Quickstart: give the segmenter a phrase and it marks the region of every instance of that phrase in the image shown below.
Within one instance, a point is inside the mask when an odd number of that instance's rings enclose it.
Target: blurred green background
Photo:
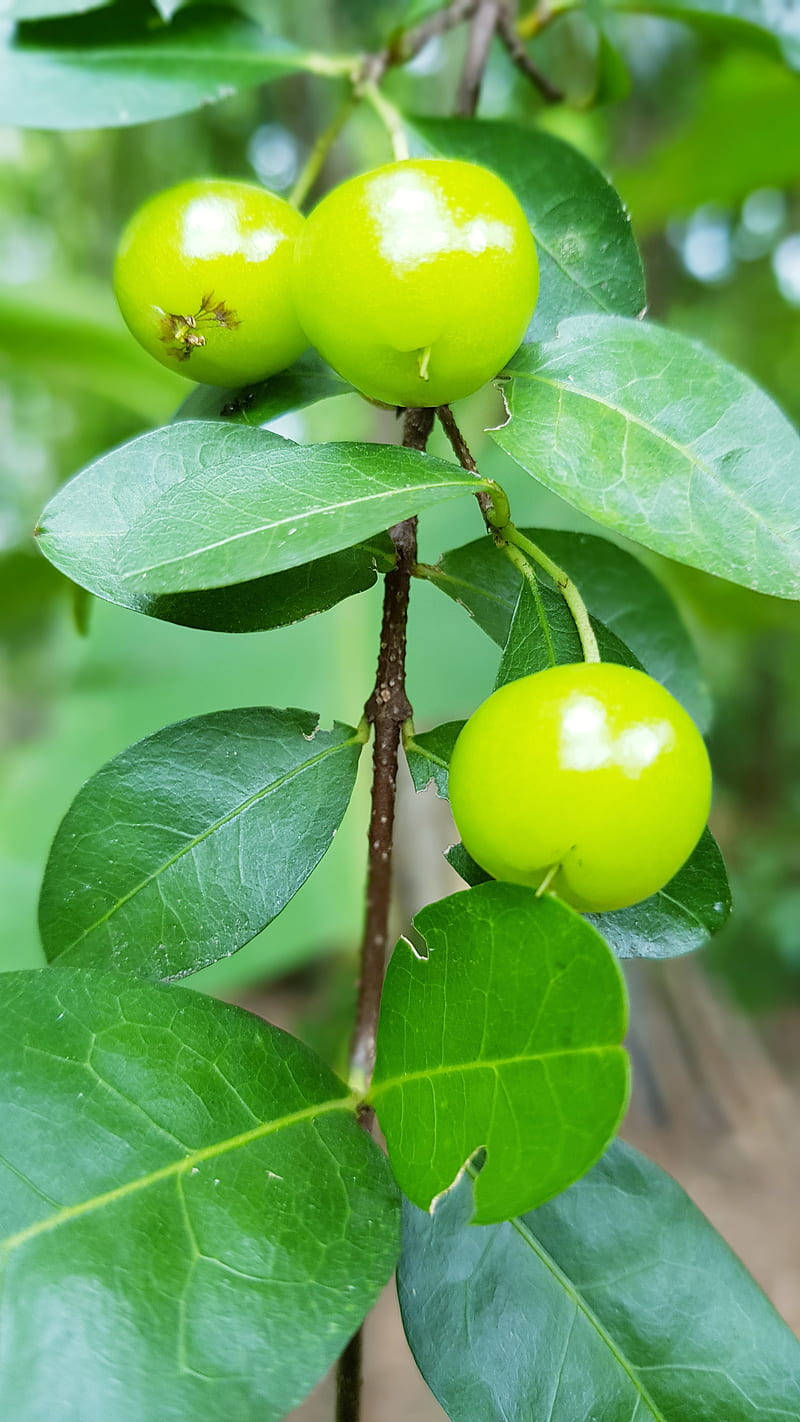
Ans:
[[[340,96],[336,83],[300,75],[187,116],[127,130],[58,134],[0,129],[0,806],[0,968],[40,963],[35,904],[50,840],[78,787],[109,757],[170,721],[237,704],[294,705],[357,721],[374,672],[380,589],[291,629],[234,638],[174,627],[92,600],[88,608],[32,547],[31,528],[54,487],[100,451],[170,417],[190,385],[149,360],[127,335],[111,299],[109,274],[119,230],[130,213],[149,193],[190,176],[215,174],[252,179],[286,192]],[[722,48],[669,22],[630,16],[610,32],[621,61],[598,68],[596,31],[585,13],[561,21],[538,41],[538,59],[567,91],[568,103],[546,109],[498,47],[491,60],[480,111],[542,124],[579,147],[614,179],[629,204],[646,259],[652,316],[704,341],[756,378],[796,421],[800,416],[800,80],[755,50]],[[750,1009],[765,1012],[800,992],[800,609],[650,558],[672,587],[699,642],[717,704],[712,750],[716,771],[715,827],[731,866],[736,909],[732,923],[703,957]],[[228,994],[355,948],[360,925],[367,795],[366,758],[356,796],[331,853],[285,912],[242,952],[192,982]],[[491,687],[498,653],[459,608],[422,583],[413,589],[409,675],[418,727],[465,715]],[[303,5],[253,1],[252,11],[278,31],[320,49],[376,47],[416,6],[359,0]],[[509,463],[481,432],[499,412],[490,391],[459,411],[483,469],[508,487],[517,523],[589,526]],[[402,108],[447,112],[465,41],[458,34],[432,42],[386,85]],[[386,424],[358,397],[347,395],[280,425],[294,439],[386,438]],[[358,113],[337,142],[317,190],[387,157],[385,135],[370,113]],[[427,560],[479,533],[478,513],[466,504],[424,518],[420,549]]]

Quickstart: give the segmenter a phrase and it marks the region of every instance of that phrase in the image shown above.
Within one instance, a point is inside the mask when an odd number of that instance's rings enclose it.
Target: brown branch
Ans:
[[[465,117],[474,116],[477,106],[481,87],[499,17],[500,0],[479,0],[472,19],[466,56],[458,87],[455,110],[458,115]]]
[[[417,55],[431,39],[441,36],[471,18],[480,0],[452,0],[451,4],[437,11],[426,20],[406,31],[402,31],[382,50],[367,60],[368,77],[374,82],[379,81],[388,68],[407,63]]]
[[[448,404],[437,408],[436,415],[461,467],[479,478],[479,469]],[[496,537],[497,530],[490,518],[493,505],[490,494],[483,489],[475,494],[489,532]]]
[[[497,19],[497,32],[511,59],[526,77],[537,89],[546,102],[552,103],[562,102],[564,95],[536,65],[529,54],[516,28],[513,6],[501,3]]]
[[[405,686],[406,637],[411,571],[416,562],[417,522],[414,517],[393,527],[389,532],[397,554],[396,566],[385,577],[382,624],[375,685],[365,707],[365,717],[374,727],[372,796],[368,836],[368,867],[366,913],[361,952],[357,1007],[350,1052],[351,1080],[367,1088],[375,1061],[377,1029],[387,950],[392,882],[392,851],[399,749],[404,725],[412,713]],[[336,1422],[359,1422],[363,1341],[360,1329],[340,1357],[337,1372]],[[433,409],[406,409],[402,443],[404,447],[424,451],[435,419]],[[373,1128],[374,1114],[368,1107],[361,1111],[361,1124],[368,1132]]]

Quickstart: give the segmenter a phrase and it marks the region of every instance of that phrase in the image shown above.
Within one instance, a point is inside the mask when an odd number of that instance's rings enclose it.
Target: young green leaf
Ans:
[[[398,1196],[384,1157],[358,1124],[348,1090],[311,1051],[280,1030],[238,1009],[183,989],[140,983],[112,974],[59,969],[0,976],[0,1126],[4,1143],[0,1169],[0,1266],[3,1275],[4,1345],[0,1359],[0,1391],[16,1422],[39,1422],[54,1406],[61,1417],[140,1422],[145,1418],[254,1417],[277,1422],[308,1392],[337,1356],[392,1272],[399,1247]]]
[[[350,443],[299,446],[263,430],[219,422],[185,421],[144,434],[98,459],[58,491],[45,510],[37,532],[44,555],[73,580],[108,600],[128,603],[132,596],[170,594],[226,586],[290,569],[349,547],[434,504],[487,485],[451,463],[396,446]]]
[[[566,905],[516,885],[492,883],[431,904],[413,919],[425,942],[429,956],[421,959],[407,941],[400,940],[389,965],[381,1005],[377,1060],[370,1095],[386,1140],[394,1173],[404,1193],[423,1209],[451,1185],[463,1166],[483,1146],[489,1155],[476,1189],[476,1223],[501,1220],[557,1194],[591,1166],[613,1137],[628,1103],[629,1063],[621,1044],[627,1021],[625,986],[618,966],[599,934]]]
[[[663,585],[640,560],[608,540],[590,534],[528,527],[522,530],[574,579],[591,613],[633,653],[634,659],[679,699],[704,732],[708,727],[712,715],[708,687],[694,647],[677,609]],[[501,647],[506,647],[522,581],[519,572],[486,537],[445,553],[434,568],[426,570],[426,577],[446,594],[463,605],[484,631]],[[544,605],[552,622],[558,621],[566,640],[554,639],[558,662],[581,656],[574,625],[559,593],[557,611],[550,582],[542,581]]]
[[[794,0],[605,0],[609,8],[625,12],[642,12],[684,22],[701,31],[717,35],[736,44],[750,43],[781,55],[795,69],[800,68],[800,17]]]
[[[538,340],[552,333],[563,317],[586,312],[614,312],[634,316],[641,314],[646,300],[642,265],[628,217],[618,195],[597,168],[574,148],[540,129],[506,122],[413,117],[409,122],[429,153],[483,164],[507,182],[523,207],[536,240],[541,272],[540,295],[529,334]]]
[[[587,916],[619,958],[645,958],[664,959],[698,950],[727,923],[731,907],[731,893],[724,861],[711,832],[707,828],[687,862],[660,892],[632,907]],[[406,754],[415,789],[422,792],[432,781],[440,798],[448,798],[448,765],[462,722],[451,722],[415,736],[406,744]],[[469,855],[462,843],[455,843],[445,854],[449,863],[471,888],[493,880]]]
[[[81,790],[57,831],[45,873],[40,903],[40,929],[47,957],[65,963],[116,968],[163,980],[187,975],[238,950],[276,917],[323,857],[345,813],[355,780],[361,744],[351,727],[335,724],[331,731],[319,731],[315,714],[294,709],[249,708],[209,714],[168,727],[134,745],[103,767]]]
[[[127,126],[182,113],[225,99],[240,90],[295,72],[337,73],[346,71],[349,62],[310,53],[271,36],[259,25],[227,9],[196,6],[181,10],[169,25],[157,23],[146,5],[134,8],[120,2],[88,14],[21,25],[0,43],[0,122],[20,127],[73,129]]]
[[[658,552],[750,588],[778,596],[800,598],[800,438],[778,408],[748,378],[697,343],[661,327],[608,316],[567,319],[551,343],[523,346],[512,363],[508,423],[493,433],[496,440],[523,468],[586,514]]]
[[[473,1182],[466,1176],[436,1207],[432,1217],[406,1203],[398,1289],[406,1334],[422,1375],[453,1422],[530,1422],[534,1419],[565,1422],[594,1418],[609,1422],[777,1422],[800,1416],[800,1345],[736,1257],[678,1185],[658,1167],[626,1145],[616,1142],[592,1171],[559,1198],[519,1218],[480,1231],[470,1227]]]
[[[315,353],[309,352],[291,367],[256,385],[236,390],[198,384],[186,397],[174,415],[174,420],[217,420],[224,418],[236,423],[264,426],[284,415],[307,407],[325,399],[348,393],[352,388],[326,366]]]

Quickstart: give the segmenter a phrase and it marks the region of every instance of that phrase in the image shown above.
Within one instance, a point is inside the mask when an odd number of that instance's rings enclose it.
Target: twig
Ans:
[[[436,415],[461,467],[480,478],[476,463],[449,406],[445,405],[437,408]],[[493,498],[487,491],[476,492],[476,498],[484,518],[488,531],[494,535],[510,515],[507,504],[503,507],[497,496]]]
[[[339,1359],[336,1377],[336,1422],[359,1422],[362,1379],[363,1332],[360,1328],[349,1343]]]
[[[319,175],[331,147],[358,103],[358,96],[355,89],[351,86],[326,128],[319,134],[310,151],[307,159],[288,197],[290,204],[299,208],[305,200]]]
[[[488,61],[492,42],[498,22],[499,0],[479,0],[472,19],[466,56],[458,87],[455,110],[458,115],[465,117],[473,116],[477,108],[481,85]]]
[[[550,103],[561,102],[564,98],[563,91],[553,84],[534,62],[528,52],[516,28],[513,10],[509,4],[501,4],[497,19],[497,32],[509,55],[513,62],[536,88],[544,99]]]
[[[372,107],[384,125],[389,135],[395,160],[401,161],[409,158],[409,146],[402,115],[372,79],[364,80],[356,90]]]

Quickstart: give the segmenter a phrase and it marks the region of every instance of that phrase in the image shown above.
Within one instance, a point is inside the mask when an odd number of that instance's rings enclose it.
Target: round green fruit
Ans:
[[[665,688],[641,671],[607,663],[584,663],[551,668],[500,687],[471,716],[458,737],[450,764],[449,785],[452,813],[465,846],[477,863],[495,878],[538,888],[552,871],[549,887],[581,911],[607,911],[633,904],[655,893],[679,870],[695,846],[707,819],[711,794],[711,772],[705,745],[691,718]]]
[[[151,198],[132,217],[122,237],[115,264],[114,288],[122,314],[134,337],[159,361],[193,380],[228,386],[252,383],[287,367],[308,345],[294,310],[290,277],[294,243],[303,226],[304,218],[282,199],[254,185],[224,180],[197,180],[183,183]]]
[[[427,159],[395,162],[352,179],[330,192],[309,216],[295,248],[294,284],[297,313],[311,343],[346,380],[371,399],[398,406],[435,406],[468,396],[499,372],[521,342],[533,311],[538,291],[538,267],[534,242],[522,208],[507,185],[483,167],[455,160]]]

